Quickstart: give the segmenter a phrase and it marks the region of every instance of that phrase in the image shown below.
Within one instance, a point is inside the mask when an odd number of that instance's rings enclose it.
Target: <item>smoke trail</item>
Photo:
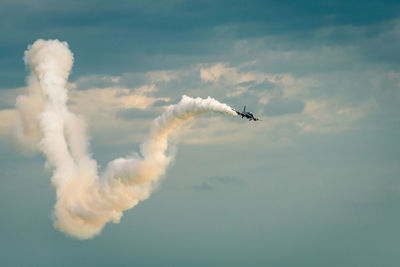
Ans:
[[[51,180],[56,191],[57,199],[54,211],[54,224],[57,229],[79,239],[85,239],[90,238],[99,233],[105,224],[110,221],[118,224],[124,210],[132,208],[140,201],[148,198],[160,176],[164,174],[166,169],[173,157],[167,153],[169,134],[185,122],[198,115],[206,113],[215,113],[236,115],[229,106],[221,103],[212,98],[203,99],[184,96],[178,104],[172,105],[161,115],[155,119],[148,140],[141,145],[141,157],[135,158],[119,158],[112,161],[108,164],[102,176],[98,175],[96,161],[91,158],[88,152],[88,141],[85,124],[82,119],[67,109],[67,91],[66,87],[68,76],[73,64],[73,56],[66,43],[55,40],[37,40],[25,53],[24,60],[31,70],[31,75],[28,81],[29,94],[17,98],[16,106],[18,115],[16,127],[16,136],[22,145],[41,151],[47,157],[47,165],[54,171]]]

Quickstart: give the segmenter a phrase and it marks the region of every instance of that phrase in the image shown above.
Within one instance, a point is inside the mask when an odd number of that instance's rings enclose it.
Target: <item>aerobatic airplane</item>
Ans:
[[[254,117],[254,115],[250,112],[246,112],[246,106],[244,106],[243,112],[241,112],[237,110],[233,109],[237,114],[238,115],[242,117],[242,118],[246,117],[245,118],[249,119],[249,121],[253,120],[254,121],[261,120],[258,118]]]

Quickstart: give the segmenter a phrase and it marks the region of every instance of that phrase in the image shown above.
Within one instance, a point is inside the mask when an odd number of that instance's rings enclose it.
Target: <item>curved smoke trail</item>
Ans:
[[[221,103],[212,98],[203,99],[184,96],[178,104],[169,106],[165,112],[155,119],[148,140],[141,145],[142,158],[119,158],[112,161],[108,164],[102,176],[98,175],[96,161],[92,159],[88,151],[88,141],[85,124],[82,119],[70,111],[67,106],[67,94],[66,83],[73,64],[73,56],[66,43],[55,40],[38,40],[25,51],[24,62],[30,66],[32,74],[28,79],[29,91],[28,95],[18,97],[16,105],[18,117],[16,127],[16,135],[21,144],[40,151],[46,156],[48,165],[54,170],[51,180],[57,195],[57,201],[54,212],[54,224],[56,228],[70,235],[80,239],[90,238],[99,233],[105,224],[110,221],[118,223],[124,210],[131,209],[140,201],[148,198],[156,182],[165,171],[172,158],[166,152],[168,145],[168,136],[175,129],[195,116],[206,113],[216,113],[236,115],[229,106]]]

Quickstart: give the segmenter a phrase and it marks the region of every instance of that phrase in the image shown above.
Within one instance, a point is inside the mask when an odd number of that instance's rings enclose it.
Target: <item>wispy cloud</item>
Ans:
[[[1,136],[4,137],[9,136],[12,132],[12,127],[14,126],[15,116],[15,110],[13,109],[2,109],[4,110],[0,110],[0,138]]]
[[[205,182],[202,183],[198,185],[192,186],[193,190],[201,192],[208,191],[213,191],[214,189],[211,185]]]
[[[245,184],[244,180],[240,178],[231,176],[211,176],[213,177],[208,177],[206,181],[204,181],[201,183],[192,187],[194,191],[210,191],[214,190],[219,187],[230,185],[239,185],[241,186]]]

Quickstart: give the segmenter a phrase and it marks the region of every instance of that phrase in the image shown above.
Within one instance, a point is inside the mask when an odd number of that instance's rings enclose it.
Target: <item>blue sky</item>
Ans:
[[[60,1],[17,1],[0,2],[0,209],[2,216],[0,223],[0,260],[4,266],[206,266],[399,266],[400,156],[399,152],[400,120],[400,36],[399,3],[395,1],[215,1]],[[211,96],[238,109],[245,105],[264,121],[251,123],[239,118],[204,116],[184,126],[172,139],[177,145],[177,155],[158,188],[151,197],[126,213],[119,224],[108,224],[101,235],[87,241],[79,241],[66,236],[53,228],[51,217],[55,194],[50,184],[51,173],[44,168],[45,159],[41,154],[25,155],[15,146],[12,134],[15,98],[24,91],[28,72],[21,59],[27,46],[40,38],[67,41],[75,59],[70,81],[69,108],[84,117],[89,126],[93,156],[103,168],[109,160],[136,152],[148,132],[152,120],[170,104],[177,102],[183,94],[195,97]]]

